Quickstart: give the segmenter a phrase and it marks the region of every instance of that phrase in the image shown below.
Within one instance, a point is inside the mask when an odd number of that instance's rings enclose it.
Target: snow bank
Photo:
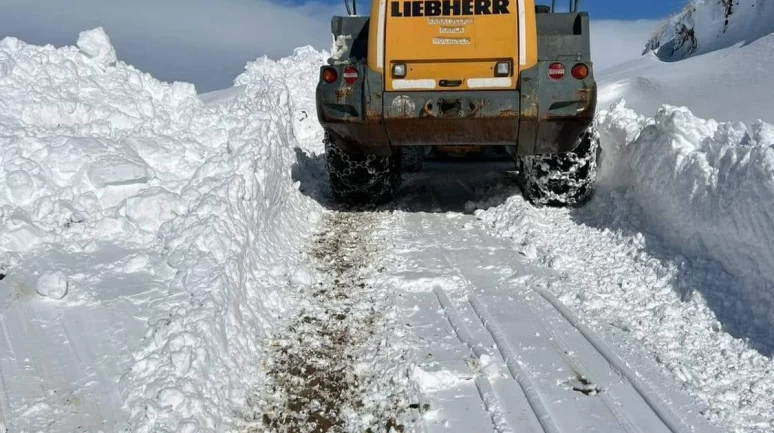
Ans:
[[[580,209],[535,208],[518,195],[511,196],[503,204],[477,210],[476,215],[492,233],[514,240],[515,253],[558,271],[562,280],[547,287],[609,339],[616,342],[635,364],[638,357],[650,356],[706,408],[702,414],[729,432],[770,432],[774,426],[774,412],[770,396],[774,381],[772,366],[774,315],[774,127],[759,121],[748,128],[740,123],[723,123],[697,118],[688,109],[664,105],[653,119],[633,112],[622,102],[599,112],[597,122],[605,155],[600,168],[599,189],[592,202]]]
[[[608,110],[600,111],[598,120],[603,146],[608,153],[608,161],[604,163],[601,182],[608,185],[626,186],[649,220],[665,241],[688,255],[712,258],[722,264],[728,272],[748,282],[746,290],[737,294],[738,301],[749,307],[757,323],[774,326],[774,126],[760,122],[751,126],[749,132],[743,123],[720,123],[695,117],[687,108],[664,106],[653,119],[644,118],[627,109],[622,101]]]
[[[774,32],[774,3],[770,0],[690,0],[681,12],[670,18],[655,32],[646,46],[646,51],[653,51],[663,60],[678,60],[692,55],[705,53],[730,46],[742,42],[748,42]]]
[[[74,431],[76,427],[102,429],[109,420],[115,431],[152,432],[221,432],[250,425],[239,413],[246,408],[244,399],[261,380],[261,366],[256,364],[262,338],[293,308],[293,300],[282,294],[291,281],[308,280],[297,248],[319,219],[320,206],[298,191],[292,175],[299,153],[319,151],[313,106],[313,79],[324,54],[305,49],[282,61],[258,60],[237,79],[244,89],[228,100],[206,106],[189,83],[163,83],[119,61],[102,29],[81,33],[77,47],[32,46],[10,37],[0,42],[0,205],[0,267],[7,276],[0,284],[22,287],[28,279],[42,296],[15,296],[12,290],[3,290],[4,317],[38,311],[41,319],[30,323],[44,339],[32,350],[24,335],[7,335],[3,342],[17,351],[38,350],[36,357],[53,362],[63,384],[74,387],[85,413],[68,412],[46,387],[25,387],[20,372],[20,384],[6,383],[7,426],[16,431]],[[63,311],[88,309],[88,318],[101,314],[129,324],[58,339],[58,328],[71,326],[59,318],[45,319],[44,302]],[[109,376],[103,380],[89,380],[97,369],[104,376],[111,365],[121,371],[120,377]],[[40,257],[53,254],[81,259],[41,262]],[[10,365],[25,371],[20,359],[2,358],[4,370]],[[130,332],[136,322],[146,328],[142,339]],[[99,397],[119,391],[121,404]],[[303,275],[294,275],[298,265]]]

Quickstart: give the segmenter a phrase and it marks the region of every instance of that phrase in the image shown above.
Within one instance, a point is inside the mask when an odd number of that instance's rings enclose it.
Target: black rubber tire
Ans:
[[[400,146],[401,155],[401,167],[404,172],[419,172],[423,167],[425,156],[425,146]]]
[[[560,154],[515,156],[516,167],[518,172],[518,181],[525,198],[537,206],[576,207],[583,205],[593,193],[601,151],[598,133],[593,127],[584,132],[581,143],[574,151]]]
[[[334,200],[339,204],[354,205],[371,205],[382,204],[393,199],[400,185],[401,180],[400,171],[401,160],[399,152],[394,152],[392,156],[379,156],[365,153],[357,154],[345,151],[333,141],[332,135],[326,134],[324,140],[327,167],[330,185]]]

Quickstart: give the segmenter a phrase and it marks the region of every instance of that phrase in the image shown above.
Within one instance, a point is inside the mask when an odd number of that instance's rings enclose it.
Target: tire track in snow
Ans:
[[[556,331],[553,327],[531,309],[527,309],[528,313],[545,333],[554,346],[559,350],[555,350],[569,367],[577,374],[578,378],[582,385],[587,386],[591,385],[593,389],[576,388],[576,391],[583,392],[590,391],[596,393],[627,433],[642,433],[641,429],[636,427],[620,409],[615,401],[612,400],[608,392],[597,387],[600,382],[574,353],[574,351],[563,339]],[[537,292],[539,289],[532,288]]]
[[[475,294],[468,294],[468,300],[481,321],[493,338],[509,370],[521,387],[528,401],[545,433],[561,433],[553,421],[548,411],[526,373],[517,362],[515,356],[503,335],[502,331]]]
[[[580,332],[583,336],[609,363],[615,370],[627,380],[664,424],[674,433],[692,431],[680,418],[675,415],[645,382],[637,377],[612,349],[611,349],[587,327],[580,322],[556,297],[545,290],[533,287],[533,290],[550,304],[575,328]]]
[[[449,323],[460,341],[468,346],[475,356],[478,361],[480,368],[490,358],[487,352],[482,348],[480,344],[475,344],[475,340],[462,321],[445,292],[440,286],[434,286],[433,291],[440,304]],[[510,433],[515,431],[513,427],[508,423],[507,419],[502,412],[501,406],[489,380],[486,376],[480,374],[475,378],[475,383],[482,401],[490,414],[495,430],[500,433]]]
[[[268,382],[252,400],[263,425],[249,432],[339,432],[404,431],[413,402],[408,391],[409,363],[405,352],[390,341],[390,326],[385,313],[389,309],[385,298],[390,289],[371,284],[372,263],[378,263],[379,245],[369,234],[379,222],[378,214],[337,212],[327,218],[323,232],[312,241],[310,252],[324,278],[305,292],[299,314],[281,334],[273,339],[273,348],[267,360]]]

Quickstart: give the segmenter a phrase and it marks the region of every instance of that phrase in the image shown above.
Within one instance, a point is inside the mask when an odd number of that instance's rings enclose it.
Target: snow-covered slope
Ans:
[[[724,48],[741,43],[746,44],[774,32],[774,3],[770,0],[689,0],[682,11],[666,20],[661,27],[656,30],[646,46],[646,50],[654,51],[662,60],[679,60]]]
[[[314,278],[297,255],[297,247],[322,212],[320,205],[300,193],[292,173],[298,154],[319,149],[305,149],[296,136],[319,134],[313,123],[312,84],[309,79],[325,54],[302,48],[280,64],[264,59],[251,64],[238,80],[242,90],[221,101],[202,102],[190,84],[161,82],[119,61],[102,29],[82,33],[77,47],[32,46],[10,37],[0,41],[0,327],[0,368],[4,393],[0,400],[0,420],[9,431],[70,432],[74,431],[219,432],[250,423],[239,414],[246,409],[244,400],[262,379],[256,359],[267,331],[282,320],[295,301],[282,293],[287,284],[308,284]]]
[[[602,79],[598,122],[607,159],[602,166],[602,188],[624,187],[642,209],[653,227],[666,242],[681,252],[710,258],[722,264],[727,271],[746,282],[746,289],[734,294],[763,329],[774,324],[774,217],[774,134],[771,86],[774,82],[769,71],[774,67],[774,4],[765,0],[714,1],[692,0],[681,13],[667,21],[648,44],[651,51],[642,59],[622,65]],[[687,32],[691,35],[689,49],[664,52]]]
[[[774,122],[774,107],[771,103],[772,71],[774,66],[774,2],[767,0],[741,0],[727,3],[733,7],[726,26],[725,1],[693,0],[684,11],[668,21],[656,32],[643,57],[608,69],[599,74],[599,106],[604,109],[621,97],[625,98],[629,107],[641,113],[654,113],[663,104],[689,107],[697,116],[724,121],[744,121],[750,123],[760,119],[770,123]],[[690,42],[685,42],[692,48],[682,48],[671,54],[676,41],[682,41],[679,29],[692,28]]]

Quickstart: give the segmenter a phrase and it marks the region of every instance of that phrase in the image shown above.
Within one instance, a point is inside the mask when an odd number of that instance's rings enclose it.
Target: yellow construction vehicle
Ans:
[[[325,131],[326,157],[332,192],[338,201],[352,203],[382,202],[393,197],[400,184],[402,169],[419,170],[427,146],[467,149],[471,146],[497,146],[508,152],[516,162],[523,194],[535,204],[576,205],[585,202],[593,189],[599,145],[593,125],[597,94],[590,58],[588,13],[578,11],[578,0],[570,0],[568,12],[556,13],[556,5],[535,5],[534,0],[372,0],[369,16],[357,16],[356,4],[345,1],[349,16],[334,16],[331,24],[333,43],[330,60],[321,67],[316,94],[318,118]]]

